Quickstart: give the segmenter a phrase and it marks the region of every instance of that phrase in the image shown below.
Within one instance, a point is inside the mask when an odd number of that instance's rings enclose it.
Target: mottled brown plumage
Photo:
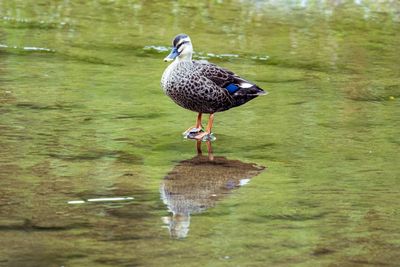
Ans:
[[[193,50],[190,38],[184,34],[180,34],[175,37],[173,41],[173,50],[165,59],[165,61],[174,60],[167,68],[164,72],[161,81],[161,85],[164,91],[175,103],[184,108],[199,113],[201,125],[201,113],[212,113],[224,111],[234,107],[239,106],[261,95],[266,94],[263,90],[253,83],[242,78],[233,73],[233,72],[203,60],[197,61],[192,61],[192,56]],[[206,135],[210,134],[212,123],[212,119],[205,133],[199,135],[197,139],[203,138]],[[198,131],[199,120],[194,128]]]

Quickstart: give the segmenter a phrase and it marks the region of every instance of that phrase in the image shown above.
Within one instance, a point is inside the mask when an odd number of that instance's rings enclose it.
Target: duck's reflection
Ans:
[[[208,156],[201,155],[201,145],[197,144],[199,154],[191,159],[182,161],[178,163],[171,172],[169,172],[162,182],[160,190],[162,199],[173,215],[163,218],[164,223],[167,224],[171,237],[176,238],[185,238],[188,234],[190,222],[190,215],[202,212],[208,208],[214,206],[218,200],[222,198],[230,191],[249,182],[251,178],[259,174],[265,168],[251,163],[245,163],[238,160],[229,160],[224,157],[213,157],[211,149],[211,142],[207,143],[209,154]]]

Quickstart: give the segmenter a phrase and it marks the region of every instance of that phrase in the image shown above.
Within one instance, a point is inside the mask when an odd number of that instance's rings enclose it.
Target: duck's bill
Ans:
[[[173,49],[170,54],[166,57],[164,59],[165,62],[174,60],[179,54],[176,48],[173,48]]]

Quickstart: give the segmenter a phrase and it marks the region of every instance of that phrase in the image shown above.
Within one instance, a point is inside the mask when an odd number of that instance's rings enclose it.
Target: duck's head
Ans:
[[[174,60],[176,57],[178,61],[179,60],[191,60],[192,58],[193,49],[190,37],[188,35],[184,34],[178,34],[173,40],[172,45],[173,43],[173,47],[171,53],[166,57],[164,59],[165,62]]]

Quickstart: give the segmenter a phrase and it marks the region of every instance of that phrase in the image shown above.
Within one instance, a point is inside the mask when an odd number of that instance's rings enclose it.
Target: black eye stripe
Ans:
[[[175,48],[178,49],[184,44],[187,43],[189,43],[189,41],[185,41],[181,43]]]

